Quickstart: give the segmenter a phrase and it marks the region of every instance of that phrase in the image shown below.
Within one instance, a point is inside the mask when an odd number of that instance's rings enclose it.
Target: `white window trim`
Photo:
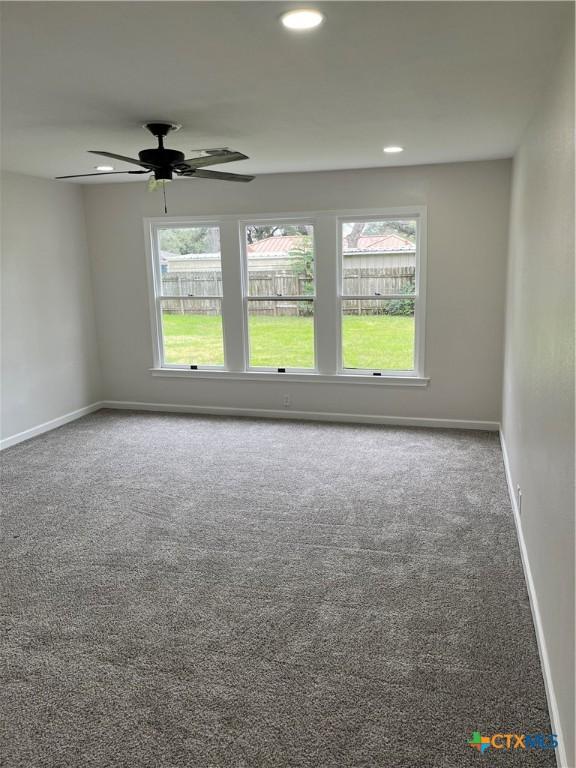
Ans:
[[[245,331],[246,357],[246,373],[260,373],[277,372],[272,367],[250,366],[249,356],[248,306],[250,301],[267,300],[263,297],[249,297],[249,279],[248,258],[246,238],[246,228],[251,225],[265,224],[308,225],[313,228],[313,234],[314,254],[316,254],[316,239],[315,220],[310,215],[303,217],[285,216],[276,219],[268,217],[256,218],[239,218],[238,223],[241,246],[242,281],[243,303],[243,322]],[[295,374],[318,374],[318,338],[317,315],[317,291],[316,260],[315,258],[314,269],[314,292],[311,296],[299,297],[281,297],[279,301],[302,300],[311,301],[313,309],[314,340],[314,352],[315,368],[297,368],[286,366],[286,373]]]
[[[406,371],[381,369],[382,377],[400,376],[406,378],[414,376],[423,376],[424,366],[425,326],[426,310],[425,306],[426,290],[426,218],[426,207],[414,209],[418,211],[413,217],[418,220],[416,247],[416,275],[415,292],[413,296],[394,295],[390,294],[380,297],[383,301],[395,298],[414,298],[415,311],[414,368]],[[338,215],[338,253],[337,276],[338,285],[337,296],[338,313],[340,328],[342,323],[342,300],[357,298],[342,294],[343,278],[343,257],[342,222],[393,220],[400,218],[410,218],[406,214],[390,213],[390,209],[386,209],[375,214]],[[341,330],[338,334],[338,345],[337,358],[339,362],[338,373],[342,375],[372,375],[372,369],[357,369],[357,374],[351,369],[343,367],[342,336]],[[369,296],[360,296],[359,299],[369,299]]]
[[[145,218],[143,222],[148,283],[153,365],[150,369],[153,376],[198,379],[212,379],[308,382],[404,386],[427,386],[429,380],[425,375],[425,347],[427,252],[427,206],[377,208],[240,215],[228,214],[206,217],[186,216]],[[341,220],[413,218],[418,220],[416,259],[415,365],[412,371],[379,371],[346,369],[342,367],[341,340]],[[248,364],[247,297],[247,268],[244,239],[244,228],[248,223],[289,222],[308,223],[314,226],[315,254],[314,337],[316,369],[287,369],[284,374],[269,368],[250,368]],[[163,364],[162,324],[158,301],[160,281],[154,243],[159,229],[186,226],[220,226],[223,295],[221,299],[225,366],[199,366],[197,370],[183,365]]]
[[[175,224],[169,222],[166,218],[156,219],[145,219],[145,240],[147,263],[147,272],[149,295],[149,305],[152,334],[153,354],[154,367],[169,370],[183,367],[162,362],[164,358],[162,324],[162,301],[171,299],[161,294],[161,274],[159,270],[159,261],[156,257],[156,246],[157,234],[160,230],[173,228]],[[222,295],[212,297],[219,300],[221,308],[223,331],[224,366],[202,366],[201,370],[211,370],[223,373],[228,371],[226,356],[226,331],[224,321],[224,287]],[[219,219],[195,219],[193,223],[190,219],[186,218],[187,222],[196,226],[206,226],[219,227],[221,240],[222,234],[222,228]],[[193,300],[194,297],[178,297],[179,298]],[[190,373],[196,372],[188,367]]]

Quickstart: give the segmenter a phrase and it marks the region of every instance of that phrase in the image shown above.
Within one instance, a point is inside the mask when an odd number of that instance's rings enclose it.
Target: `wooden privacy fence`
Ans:
[[[217,297],[222,297],[222,278],[220,271],[187,271],[163,273],[162,278],[163,295],[183,298],[168,299],[162,302],[164,311],[169,313],[182,314],[190,313],[211,315],[220,313],[220,301]],[[405,266],[378,268],[345,268],[343,276],[343,295],[360,295],[395,294],[408,292],[414,284],[415,268]],[[249,297],[276,296],[280,298],[309,295],[313,282],[303,274],[287,271],[271,270],[254,273],[249,277]],[[308,313],[307,303],[302,301],[270,301],[251,302],[250,315],[304,315]],[[377,301],[363,301],[361,305],[355,301],[346,301],[344,311],[348,313],[371,312],[379,305]]]

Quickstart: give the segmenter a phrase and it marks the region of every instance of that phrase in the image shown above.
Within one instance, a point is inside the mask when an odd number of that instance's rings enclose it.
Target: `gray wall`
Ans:
[[[2,175],[2,362],[1,436],[7,438],[88,405],[100,398],[100,374],[96,340],[94,311],[81,190],[78,186],[7,173]]]
[[[432,378],[428,388],[417,388],[335,384],[216,381],[154,378],[150,373],[152,351],[142,217],[161,215],[161,196],[147,191],[144,183],[86,185],[84,190],[89,241],[94,274],[97,317],[106,398],[121,401],[273,409],[282,408],[282,395],[290,393],[293,410],[302,411],[493,421],[500,420],[505,278],[507,251],[510,160],[398,168],[261,176],[248,185],[176,181],[167,190],[170,215],[209,215],[217,213],[257,213],[420,205],[428,205],[428,281],[426,374]]]
[[[521,522],[529,558],[567,753],[565,766],[576,766],[574,747],[574,194],[574,122],[573,41],[569,41],[556,65],[540,109],[527,131],[514,162],[511,214],[503,402],[503,429],[514,485],[519,484],[523,492]]]

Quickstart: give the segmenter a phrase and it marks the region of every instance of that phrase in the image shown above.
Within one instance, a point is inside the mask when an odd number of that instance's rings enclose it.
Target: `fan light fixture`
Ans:
[[[388,146],[383,148],[383,151],[388,154],[394,154],[399,153],[404,151],[403,147],[399,146],[391,145],[393,146]]]
[[[94,168],[98,171],[107,172],[112,171],[114,170],[114,166],[108,165],[99,165]]]
[[[297,31],[308,30],[315,28],[321,25],[324,20],[324,15],[318,11],[313,9],[299,9],[284,13],[281,17],[282,24],[288,29]]]

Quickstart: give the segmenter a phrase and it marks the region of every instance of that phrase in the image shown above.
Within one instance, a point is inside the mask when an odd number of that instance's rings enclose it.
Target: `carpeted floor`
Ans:
[[[486,765],[554,766],[553,751],[478,753],[465,744],[472,734],[550,732],[544,689],[497,436],[489,433],[198,417],[182,415],[103,411],[10,449],[2,454],[2,553],[4,678],[2,688],[3,765],[7,768],[451,768]]]

